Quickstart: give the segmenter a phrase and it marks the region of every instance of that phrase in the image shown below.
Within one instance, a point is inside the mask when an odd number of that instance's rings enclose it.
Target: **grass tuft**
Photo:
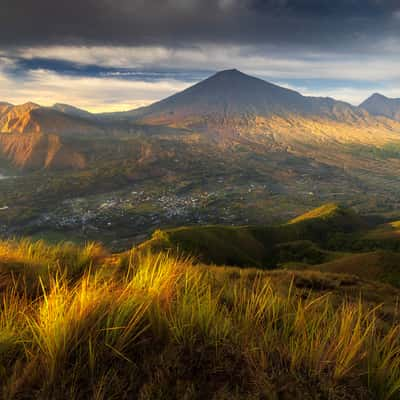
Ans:
[[[189,259],[162,253],[131,252],[107,258],[103,250],[95,244],[80,249],[66,244],[52,248],[43,243],[13,242],[1,243],[2,255],[1,262],[8,266],[2,272],[10,278],[2,291],[0,322],[0,392],[2,398],[83,399],[137,398],[141,399],[212,398],[252,399],[257,398],[301,398],[398,399],[400,394],[400,327],[396,322],[381,324],[378,318],[379,310],[361,302],[333,301],[331,295],[296,288],[297,271],[285,293],[276,289],[270,275],[256,270],[239,271],[226,267],[216,271],[196,265]]]

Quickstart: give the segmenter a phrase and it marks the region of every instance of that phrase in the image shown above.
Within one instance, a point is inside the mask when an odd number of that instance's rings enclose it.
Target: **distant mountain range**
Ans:
[[[193,134],[200,134],[204,140],[211,140],[210,144],[228,148],[240,143],[257,145],[264,144],[266,149],[279,148],[300,155],[305,155],[305,147],[312,145],[314,150],[313,157],[325,162],[328,157],[317,149],[323,143],[359,144],[369,146],[380,146],[400,140],[400,101],[375,94],[358,107],[330,98],[304,96],[297,92],[275,85],[233,69],[219,72],[207,79],[181,92],[148,106],[126,112],[94,114],[67,104],[56,104],[52,107],[44,107],[31,103],[16,106],[6,103],[0,103],[0,140],[0,155],[20,167],[41,168],[83,168],[86,164],[87,154],[98,151],[97,145],[83,154],[79,144],[73,142],[83,137],[96,138],[100,136],[108,137],[143,132],[143,126],[156,126],[163,130],[164,137],[175,137],[177,129],[183,129]]]
[[[274,116],[285,117],[299,116],[308,118],[315,117],[330,119],[342,122],[353,122],[366,119],[372,115],[382,115],[395,120],[400,119],[400,99],[390,99],[378,94],[373,95],[358,107],[327,97],[312,97],[304,96],[293,90],[287,89],[232,69],[219,72],[187,89],[149,106],[124,112],[94,114],[71,105],[58,103],[51,107],[42,107],[32,102],[15,106],[8,103],[0,103],[0,132],[13,133],[54,133],[62,135],[69,134],[96,134],[110,129],[110,122],[128,121],[134,123],[169,125],[190,125],[202,120],[225,121],[230,118],[234,119],[258,116],[270,118]]]

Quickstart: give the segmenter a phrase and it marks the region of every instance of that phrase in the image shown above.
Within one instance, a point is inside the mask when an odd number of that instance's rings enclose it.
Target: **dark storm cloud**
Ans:
[[[226,43],[241,43],[285,45],[289,44],[323,48],[362,46],[386,37],[396,35],[400,19],[395,18],[399,0],[177,0],[2,0],[0,12],[0,46],[39,46],[55,44],[73,45],[77,44],[96,45],[157,45],[177,47],[207,42]]]
[[[306,16],[304,15],[315,16],[342,17],[374,17],[388,13],[392,13],[396,8],[397,0],[336,0],[274,0],[255,0],[250,3],[252,8],[259,10],[265,10],[267,11],[272,9],[295,14],[299,16]]]

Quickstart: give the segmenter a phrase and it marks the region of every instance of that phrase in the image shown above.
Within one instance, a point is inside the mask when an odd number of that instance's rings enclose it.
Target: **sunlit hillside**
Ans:
[[[194,265],[191,260],[162,253],[156,254],[132,252],[111,256],[98,246],[90,245],[84,248],[68,245],[53,247],[41,243],[13,242],[0,242],[0,264],[2,297],[0,323],[0,370],[2,399],[84,399],[137,398],[142,399],[255,399],[264,398],[397,399],[400,393],[400,330],[394,288],[364,283],[366,299],[374,292],[375,302],[364,302],[356,287],[361,282],[349,275],[291,272],[266,272]],[[385,309],[379,303],[388,293],[392,294]]]

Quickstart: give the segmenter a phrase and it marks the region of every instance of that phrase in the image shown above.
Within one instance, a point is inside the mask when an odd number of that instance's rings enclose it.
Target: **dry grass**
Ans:
[[[319,218],[323,218],[331,216],[339,209],[338,205],[334,203],[329,203],[323,205],[297,217],[288,222],[290,223],[288,224],[294,224],[302,221]]]
[[[393,323],[389,329],[382,329],[377,318],[378,309],[368,309],[361,303],[351,303],[344,300],[337,306],[327,294],[297,297],[294,280],[284,296],[274,288],[270,276],[248,269],[242,276],[238,271],[226,269],[224,281],[218,281],[213,270],[194,266],[189,259],[176,258],[166,254],[137,254],[133,251],[117,262],[82,271],[80,276],[70,279],[65,267],[80,271],[76,264],[68,266],[60,259],[61,270],[50,268],[44,285],[42,272],[36,275],[42,293],[16,290],[13,280],[3,292],[0,320],[0,377],[2,398],[79,399],[137,398],[142,399],[191,399],[312,398],[395,399],[400,396],[400,326]],[[24,270],[33,278],[36,265],[43,264],[46,253],[52,263],[60,252],[23,241],[22,246],[31,252],[25,256]],[[12,260],[23,259],[24,251],[18,248],[18,243],[9,243],[9,248],[15,248],[17,254],[7,253]],[[93,252],[84,249],[82,254],[67,259],[77,263],[92,257]],[[35,260],[30,267],[27,260]]]

